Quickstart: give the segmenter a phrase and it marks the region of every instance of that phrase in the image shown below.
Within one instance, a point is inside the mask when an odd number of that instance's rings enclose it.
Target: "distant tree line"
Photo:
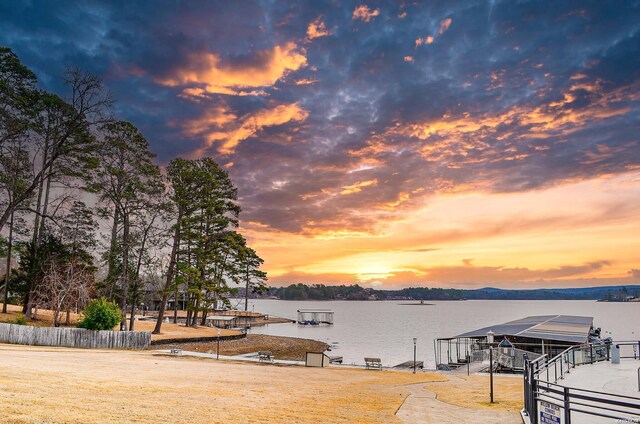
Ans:
[[[415,287],[405,288],[397,290],[385,290],[361,287],[359,284],[334,286],[319,284],[308,285],[299,283],[283,287],[270,287],[262,296],[267,296],[285,300],[619,300],[629,295],[640,297],[640,286],[622,286],[562,289],[544,289],[510,290],[490,288],[474,289],[466,289]]]
[[[66,95],[60,96],[38,88],[36,77],[9,48],[0,46],[0,256],[4,265],[0,285],[4,313],[8,303],[20,304],[26,318],[35,319],[38,308],[53,309],[55,326],[69,322],[70,313],[80,310],[94,298],[117,303],[122,311],[121,330],[127,329],[126,314],[130,314],[129,331],[134,329],[134,316],[148,287],[160,287],[161,307],[155,331],[160,332],[168,300],[187,297],[188,325],[204,323],[208,312],[226,304],[241,286],[248,292],[259,293],[265,289],[266,274],[260,270],[262,260],[238,231],[240,210],[236,190],[227,172],[210,158],[172,160],[165,171],[159,167],[144,135],[131,123],[117,119],[113,114],[113,101],[99,78],[77,69],[69,69],[65,75]]]

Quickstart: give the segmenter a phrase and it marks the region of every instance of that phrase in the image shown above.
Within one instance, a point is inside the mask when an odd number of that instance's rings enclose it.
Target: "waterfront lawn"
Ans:
[[[447,380],[442,375],[435,373],[417,373],[330,368],[308,368],[297,366],[279,366],[268,364],[243,363],[161,355],[151,352],[109,351],[0,345],[0,373],[3,377],[3,389],[0,394],[4,422],[26,423],[37,422],[146,422],[269,423],[312,422],[337,423],[400,422],[394,414],[409,393],[405,385]]]

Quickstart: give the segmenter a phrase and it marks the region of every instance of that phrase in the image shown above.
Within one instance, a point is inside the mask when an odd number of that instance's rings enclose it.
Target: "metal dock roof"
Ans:
[[[480,338],[485,337],[489,331],[493,332],[497,338],[504,336],[514,336],[575,343],[586,343],[593,325],[593,317],[558,315],[546,315],[544,316],[531,316],[521,319],[505,323],[486,327],[459,335],[452,338]]]

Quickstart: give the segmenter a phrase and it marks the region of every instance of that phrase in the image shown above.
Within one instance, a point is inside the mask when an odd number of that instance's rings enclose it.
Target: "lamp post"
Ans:
[[[142,315],[144,318],[145,316],[145,303],[141,303]]]
[[[217,346],[216,357],[217,361],[219,359],[220,341],[220,336],[221,332],[219,328],[218,327],[217,334]]]
[[[417,338],[414,337],[413,339],[414,351],[413,369],[413,371],[414,375],[416,372],[416,362],[417,342]]]

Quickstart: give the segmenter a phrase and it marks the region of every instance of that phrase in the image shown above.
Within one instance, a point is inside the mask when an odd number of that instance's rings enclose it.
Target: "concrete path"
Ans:
[[[448,382],[440,383],[422,383],[406,386],[411,392],[395,415],[405,423],[424,423],[428,424],[433,423],[441,423],[472,424],[494,422],[519,424],[523,421],[518,413],[470,409],[452,405],[440,401],[436,399],[436,394],[428,389],[427,385],[444,384]],[[451,381],[462,380],[452,375],[448,375]]]

